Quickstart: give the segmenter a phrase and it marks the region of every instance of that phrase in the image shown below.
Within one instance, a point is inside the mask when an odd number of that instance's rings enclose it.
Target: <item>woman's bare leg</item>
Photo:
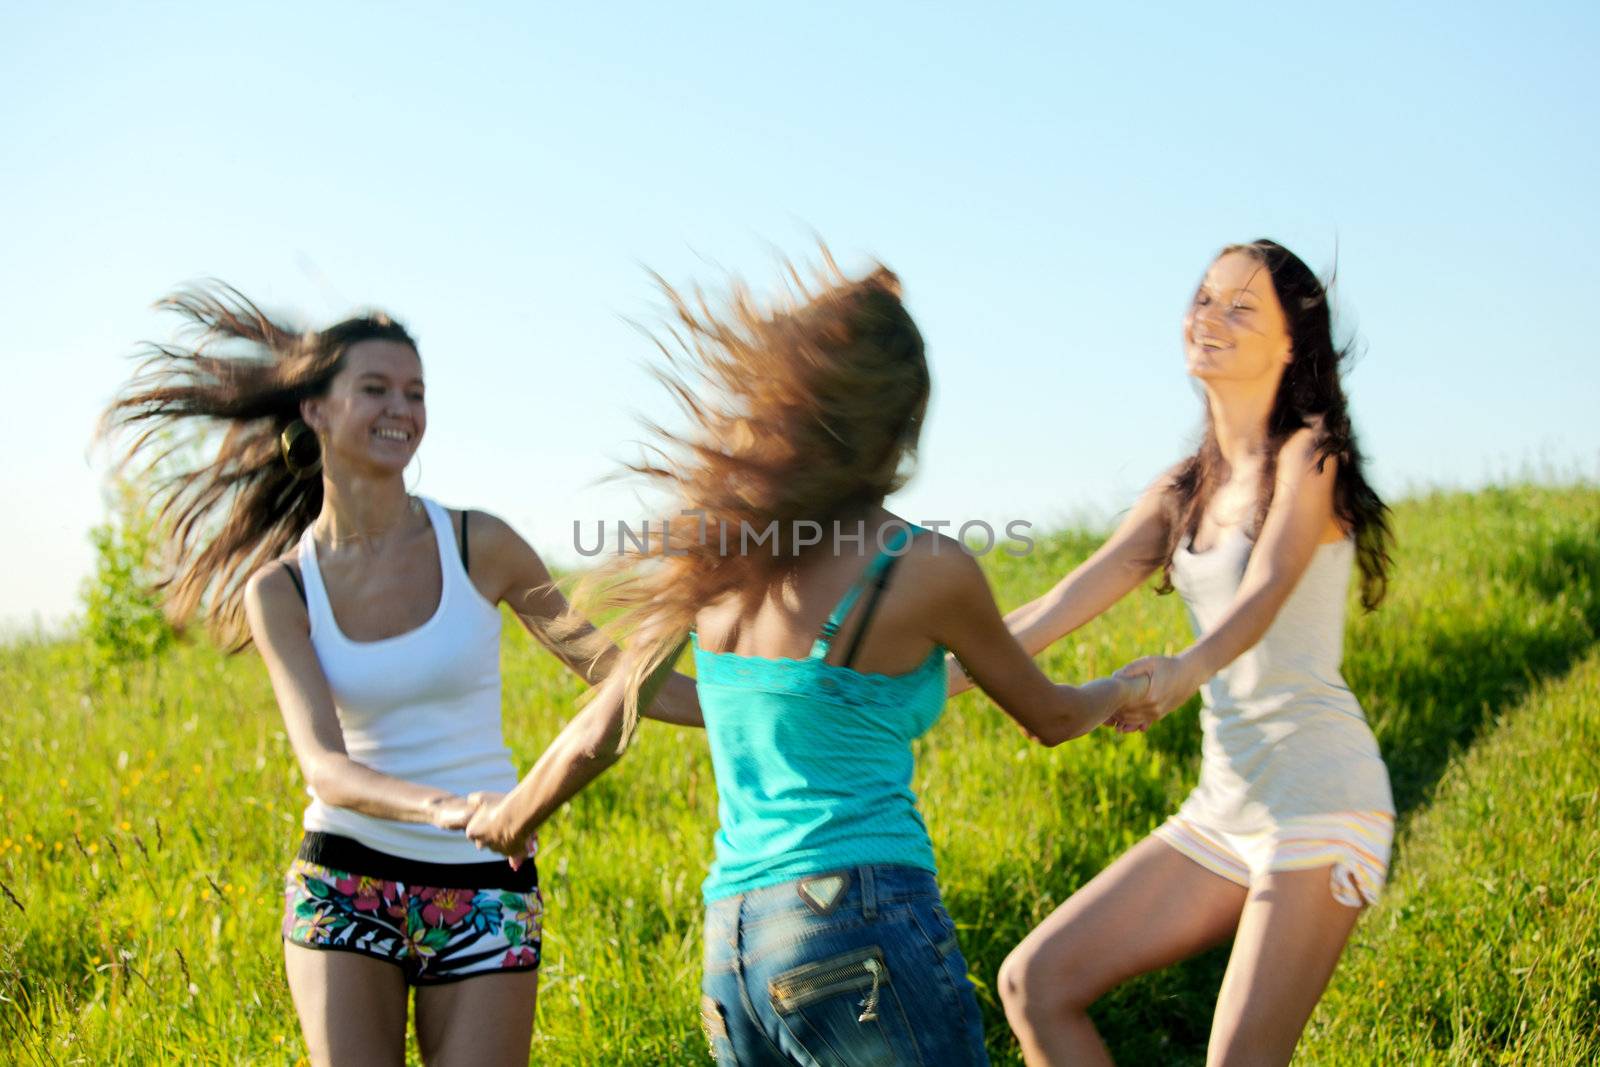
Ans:
[[[423,1062],[431,1067],[526,1067],[529,1059],[537,995],[537,971],[521,971],[502,974],[487,974],[441,985],[419,987],[416,996],[416,1029]]]
[[[313,1067],[347,1067],[351,1065],[388,1067],[404,1065],[408,993],[402,970],[396,965],[350,952],[317,950],[285,942],[286,976]]]
[[[1244,906],[1216,1008],[1208,1051],[1209,1065],[1259,1065],[1288,1063],[1305,1025],[1323,991],[1362,910],[1338,903],[1330,889],[1331,867],[1269,874],[1255,881]]]
[[[1028,1064],[1111,1064],[1110,1056],[1086,1012],[1091,1004],[1110,989],[1131,977],[1173,964],[1225,941],[1236,929],[1248,890],[1210,871],[1153,836],[1136,845],[1079,890],[1025,938],[1002,964],[999,983],[1003,1004]]]

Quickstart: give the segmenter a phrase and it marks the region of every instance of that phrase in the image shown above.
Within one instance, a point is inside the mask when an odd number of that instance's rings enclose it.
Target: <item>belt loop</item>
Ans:
[[[877,903],[875,889],[874,872],[871,865],[861,865],[858,870],[861,883],[863,918],[870,923],[877,919]]]
[[[731,960],[732,968],[742,987],[744,980],[745,924],[746,906],[748,899],[748,892],[736,897],[736,905],[732,908],[731,927],[728,936],[728,944],[731,951]]]

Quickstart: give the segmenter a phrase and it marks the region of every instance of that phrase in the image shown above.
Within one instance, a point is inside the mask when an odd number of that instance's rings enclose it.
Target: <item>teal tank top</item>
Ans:
[[[702,890],[706,902],[814,874],[864,864],[898,864],[936,872],[931,843],[910,786],[913,769],[912,742],[936,723],[946,699],[945,650],[936,646],[916,669],[899,675],[865,673],[824,661],[836,633],[866,587],[881,585],[907,537],[900,529],[888,549],[878,555],[830,614],[806,659],[769,658],[705,651],[692,634],[699,697],[719,794],[719,828],[715,837],[715,859]],[[869,602],[859,632],[865,632],[873,605]]]

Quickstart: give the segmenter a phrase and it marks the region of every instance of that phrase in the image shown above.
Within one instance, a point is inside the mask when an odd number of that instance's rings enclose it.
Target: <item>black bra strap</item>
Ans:
[[[303,585],[294,568],[287,562],[283,562],[282,567],[289,577],[303,603],[309,607],[305,592]]]
[[[468,550],[468,524],[469,512],[464,508],[461,513],[461,520],[460,553],[463,569],[468,570],[469,555]]]
[[[899,556],[892,554],[879,574],[870,592],[860,620],[845,656],[840,665],[848,668],[852,664],[872,620],[873,615],[884,592],[894,567],[899,560]]]

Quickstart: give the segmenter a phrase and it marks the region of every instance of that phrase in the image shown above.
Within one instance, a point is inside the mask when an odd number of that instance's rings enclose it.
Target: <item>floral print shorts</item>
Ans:
[[[419,862],[385,854],[338,835],[309,831],[285,878],[284,940],[311,949],[355,952],[399,965],[410,985],[438,984],[481,975],[537,969],[541,958],[542,902],[532,858],[514,872],[506,861],[457,865]]]

